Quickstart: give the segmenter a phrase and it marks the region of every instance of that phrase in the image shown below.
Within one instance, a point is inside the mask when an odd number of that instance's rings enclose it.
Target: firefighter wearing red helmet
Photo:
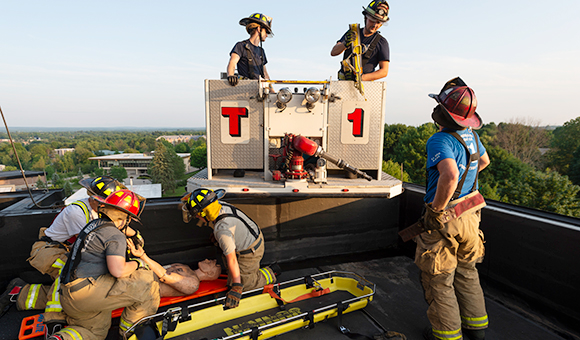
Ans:
[[[276,276],[281,272],[277,265],[260,268],[260,262],[263,256],[265,248],[265,242],[261,230],[254,221],[239,209],[225,202],[218,200],[225,195],[225,190],[214,190],[203,188],[199,188],[181,198],[184,203],[183,208],[183,219],[187,224],[193,217],[207,221],[213,230],[213,234],[223,252],[224,261],[228,270],[228,284],[231,288],[227,294],[225,308],[234,308],[238,306],[243,291],[255,289],[276,282]]]
[[[72,247],[69,257],[60,275],[61,285],[61,301],[67,317],[68,327],[62,329],[51,336],[49,340],[105,339],[111,324],[111,311],[118,308],[125,307],[121,316],[119,327],[120,335],[130,337],[125,332],[136,322],[142,318],[155,313],[159,304],[159,284],[155,281],[153,272],[149,270],[143,262],[137,259],[126,260],[127,248],[127,239],[123,232],[132,220],[138,220],[145,199],[125,188],[112,193],[105,199],[98,197],[100,218],[92,221],[83,228]]]
[[[462,339],[464,333],[470,339],[484,339],[488,321],[484,297],[480,284],[476,264],[482,262],[484,253],[483,234],[479,228],[481,208],[485,206],[485,201],[478,191],[477,174],[491,163],[489,157],[477,134],[473,129],[479,129],[482,125],[482,120],[476,112],[477,100],[473,90],[458,77],[447,82],[439,94],[430,94],[438,103],[431,116],[441,129],[427,141],[427,185],[425,198],[425,214],[420,218],[426,231],[414,238],[417,243],[415,262],[421,271],[421,281],[429,307],[427,313],[431,326],[425,329],[424,335],[425,339]]]
[[[390,60],[390,51],[388,42],[379,32],[380,27],[389,20],[389,4],[384,0],[371,1],[367,7],[363,7],[363,14],[365,22],[364,28],[361,28],[359,33],[363,49],[362,64],[363,71],[362,78],[363,81],[372,81],[386,77],[388,73]],[[352,52],[352,43],[354,35],[349,29],[335,45],[330,52],[331,56],[337,56],[343,53],[343,59],[348,58]],[[344,80],[354,80],[354,75],[349,71],[342,68],[339,72],[339,79]]]
[[[247,17],[240,20],[239,24],[246,27],[246,31],[251,36],[246,40],[237,42],[230,52],[230,58],[227,67],[227,77],[228,83],[232,86],[238,85],[238,79],[259,79],[259,77],[266,79],[271,79],[266,68],[267,60],[265,52],[262,47],[262,43],[268,36],[273,37],[272,26],[272,18],[260,13],[254,13]],[[236,67],[238,72],[236,73]]]

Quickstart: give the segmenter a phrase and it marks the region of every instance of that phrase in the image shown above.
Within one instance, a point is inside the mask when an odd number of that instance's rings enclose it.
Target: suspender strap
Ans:
[[[461,136],[457,132],[453,131],[443,131],[451,135],[459,141],[464,147],[466,151],[467,157],[467,161],[466,168],[464,172],[452,197],[452,200],[457,199],[460,195],[468,172],[470,167],[471,162],[475,161],[479,161],[480,157],[479,152],[479,140],[476,134],[471,131],[474,137],[477,150],[477,153],[471,154],[469,149],[467,145]],[[476,190],[479,170],[479,162],[476,171],[476,175],[475,180],[472,187],[470,191],[472,192]]]
[[[71,204],[71,205],[75,205],[80,207],[83,211],[85,215],[86,219],[86,223],[89,223],[91,215],[90,214],[90,210],[89,208],[84,202],[80,201],[76,201]]]
[[[249,224],[249,223],[245,221],[245,219],[239,216],[238,213],[238,209],[235,207],[229,204],[221,202],[222,206],[226,206],[230,208],[232,211],[232,213],[228,213],[220,215],[214,222],[214,224],[226,217],[233,217],[238,219],[247,227],[249,231],[255,239],[259,239],[259,230],[257,231],[253,230]],[[251,218],[246,215],[245,216],[257,226],[257,222],[256,224]]]
[[[61,273],[61,283],[66,284],[70,282],[73,273],[81,260],[81,251],[84,246],[86,238],[90,233],[99,229],[103,227],[110,226],[115,226],[109,220],[97,219],[92,221],[83,228],[79,234],[73,246],[68,259]]]
[[[362,61],[362,68],[367,63],[370,58],[372,53],[376,47],[379,41],[382,36],[377,32],[370,45],[366,52],[363,54]]]
[[[256,59],[250,46],[251,43],[249,39],[244,41],[245,42],[244,46],[247,51],[249,55],[247,56],[248,62],[248,67],[249,71],[250,79],[257,79],[257,78],[254,72],[253,65],[258,66],[260,73],[261,76],[264,77],[263,64],[259,65]]]

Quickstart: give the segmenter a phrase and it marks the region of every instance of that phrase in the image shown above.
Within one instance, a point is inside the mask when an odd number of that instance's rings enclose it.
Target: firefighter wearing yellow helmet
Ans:
[[[184,222],[188,222],[194,217],[207,221],[213,230],[213,234],[223,252],[224,262],[228,270],[228,284],[231,288],[227,294],[225,308],[234,308],[238,306],[242,291],[247,291],[276,282],[276,276],[281,271],[277,265],[260,268],[260,262],[263,256],[265,247],[263,234],[257,224],[241,210],[219,199],[225,195],[225,190],[215,190],[200,188],[184,196],[183,214]]]
[[[240,20],[239,24],[246,27],[246,31],[250,35],[249,39],[237,42],[230,53],[230,59],[227,66],[227,75],[228,83],[232,86],[237,86],[239,78],[244,79],[259,79],[259,77],[266,79],[271,79],[266,68],[267,60],[265,52],[262,47],[262,43],[269,36],[273,36],[272,27],[272,18],[260,13],[255,13]],[[236,73],[236,67],[238,72]]]

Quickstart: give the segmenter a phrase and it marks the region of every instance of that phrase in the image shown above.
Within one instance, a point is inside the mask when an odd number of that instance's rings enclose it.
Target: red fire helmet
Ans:
[[[145,198],[127,189],[123,189],[114,192],[105,199],[103,199],[97,196],[93,197],[99,202],[128,214],[135,219],[139,220],[140,208],[141,202],[145,201]]]
[[[460,129],[468,128],[479,129],[482,125],[482,120],[479,115],[475,112],[477,105],[477,99],[473,90],[469,87],[458,77],[447,82],[446,84],[438,95],[430,94],[429,96],[435,99],[444,110],[435,110],[433,114],[433,119],[439,124],[447,128]]]

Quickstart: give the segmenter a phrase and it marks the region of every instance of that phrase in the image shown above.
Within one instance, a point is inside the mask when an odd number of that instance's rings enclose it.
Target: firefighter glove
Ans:
[[[136,248],[140,248],[138,247],[144,248],[144,240],[139,231],[138,230],[134,230],[137,232],[133,236],[129,237],[133,242]]]
[[[356,33],[352,30],[350,30],[346,33],[345,38],[346,45],[347,47],[349,46],[354,42],[356,38]]]
[[[235,76],[228,76],[227,78],[228,82],[231,86],[235,86],[237,85],[239,80],[237,76],[233,75]]]
[[[423,216],[423,222],[425,230],[439,230],[444,228],[445,226],[444,218],[446,214],[445,210],[435,211],[432,207],[431,203],[429,203],[424,206],[426,206],[426,210]]]
[[[142,259],[138,258],[131,258],[130,261],[134,261],[138,263],[138,265],[137,269],[143,268],[145,269],[149,269],[149,267]]]
[[[240,299],[241,299],[243,288],[243,284],[239,283],[233,283],[231,288],[227,294],[226,297],[224,308],[225,309],[235,308],[238,307]]]

